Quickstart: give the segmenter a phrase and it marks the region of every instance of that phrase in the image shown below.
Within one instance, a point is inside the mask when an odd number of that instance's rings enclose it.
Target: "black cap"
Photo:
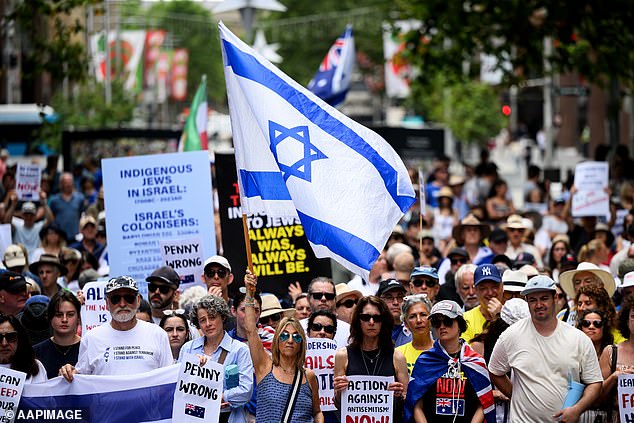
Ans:
[[[504,242],[508,241],[508,237],[507,232],[499,228],[497,228],[493,230],[489,236],[489,241],[492,242]]]
[[[407,292],[406,288],[404,287],[402,283],[395,279],[389,279],[381,281],[378,289],[376,295],[380,297],[380,296],[389,291],[395,289],[400,289],[403,293]]]
[[[26,286],[27,282],[23,275],[15,272],[10,271],[6,271],[0,275],[0,290],[5,290],[9,292],[17,292],[22,288]]]
[[[154,271],[150,276],[146,278],[146,282],[160,282],[164,283],[169,284],[178,288],[180,285],[180,277],[174,269],[169,266],[162,266]]]
[[[500,254],[495,256],[494,256],[491,262],[492,264],[503,263],[509,268],[513,267],[512,266],[512,262],[510,258],[504,254]]]
[[[567,253],[562,257],[560,265],[561,269],[561,273],[568,270],[573,270],[577,268],[578,262],[575,256],[571,253]]]
[[[528,264],[529,265],[534,265],[535,263],[535,257],[531,254],[527,252],[520,252],[516,257],[516,258],[513,263],[515,269],[518,269],[523,266]]]
[[[447,255],[448,258],[451,258],[453,256],[460,256],[468,259],[469,258],[469,254],[468,253],[464,248],[457,247],[452,249],[451,249],[449,253]]]

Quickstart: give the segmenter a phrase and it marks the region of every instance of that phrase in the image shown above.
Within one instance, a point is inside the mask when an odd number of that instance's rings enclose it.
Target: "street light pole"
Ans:
[[[549,168],[553,165],[554,144],[553,121],[552,87],[551,65],[549,59],[552,53],[552,41],[550,37],[544,37],[543,61],[544,71],[543,98],[543,115],[545,142],[545,167]]]

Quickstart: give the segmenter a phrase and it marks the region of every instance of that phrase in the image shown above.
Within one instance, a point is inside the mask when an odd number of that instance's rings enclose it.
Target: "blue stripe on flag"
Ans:
[[[49,397],[22,397],[18,408],[25,411],[44,409],[81,409],[88,410],[89,415],[87,420],[81,420],[82,422],[99,423],[126,422],[144,422],[171,419],[174,394],[176,383],[167,384],[122,391],[77,395],[65,395],[55,396],[53,391]]]
[[[300,219],[306,235],[307,239],[314,244],[324,246],[334,253],[357,266],[364,269],[370,269],[379,256],[379,252],[373,245],[358,237],[352,234],[334,226],[309,216],[297,210],[298,215]]]
[[[291,196],[287,189],[281,172],[249,171],[240,168],[240,176],[245,197],[255,197],[259,196],[263,200],[291,200]]]
[[[293,87],[259,62],[252,56],[242,51],[229,42],[223,39],[222,41],[228,66],[231,66],[235,74],[251,80],[267,87],[282,97],[309,120],[326,132],[352,149],[365,158],[376,168],[384,182],[387,191],[403,213],[407,211],[414,200],[411,196],[399,196],[397,192],[398,172],[373,148],[360,136],[353,130],[338,120],[320,107],[303,93]]]

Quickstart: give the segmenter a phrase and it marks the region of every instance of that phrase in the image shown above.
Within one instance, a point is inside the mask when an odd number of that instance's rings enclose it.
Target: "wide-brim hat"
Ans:
[[[294,308],[283,309],[277,297],[271,294],[269,295],[262,295],[261,298],[262,302],[260,318],[265,317],[278,313],[282,313],[284,317],[292,317],[295,312]]]
[[[437,198],[445,197],[448,198],[453,199],[454,196],[452,191],[450,187],[446,186],[444,186],[439,190]]]
[[[514,229],[521,229],[525,230],[530,228],[530,227],[527,223],[524,218],[523,218],[519,215],[514,214],[508,217],[506,223],[501,226],[505,229],[513,228]]]
[[[338,303],[344,299],[344,298],[353,297],[357,299],[361,298],[363,296],[361,292],[353,289],[349,287],[347,283],[340,283],[335,286],[336,298],[336,303]]]
[[[470,214],[461,220],[460,224],[454,227],[452,231],[452,236],[456,241],[459,245],[463,245],[464,241],[464,237],[463,236],[465,227],[479,227],[481,235],[481,240],[489,236],[490,230],[489,225],[483,223],[478,220],[473,214]]]
[[[29,270],[33,273],[37,275],[40,266],[45,264],[54,266],[60,271],[60,275],[63,276],[67,274],[67,268],[61,264],[60,260],[59,260],[58,256],[51,254],[45,254],[47,253],[41,255],[38,261],[33,263],[29,265]]]
[[[599,278],[602,282],[603,286],[611,298],[616,290],[616,284],[614,279],[610,273],[589,262],[583,262],[578,264],[577,269],[566,271],[559,275],[559,282],[562,288],[569,298],[574,298],[575,294],[573,281],[573,277],[580,272],[588,272],[593,274]]]

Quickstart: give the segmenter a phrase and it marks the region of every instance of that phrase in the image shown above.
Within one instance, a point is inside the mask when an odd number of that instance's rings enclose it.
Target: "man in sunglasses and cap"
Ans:
[[[75,368],[68,363],[60,369],[60,375],[71,382],[75,373],[99,375],[125,375],[142,373],[173,364],[173,359],[167,333],[156,324],[149,323],[136,319],[136,312],[140,303],[140,298],[137,283],[134,279],[128,276],[121,276],[110,279],[105,286],[107,307],[112,317],[111,321],[93,329],[83,336],[80,346],[78,362]]]
[[[521,293],[529,305],[530,319],[524,319],[515,323],[501,335],[493,350],[489,363],[489,369],[492,381],[503,394],[511,398],[509,423],[548,421],[576,422],[581,414],[593,404],[600,394],[602,382],[602,376],[596,354],[591,340],[583,332],[556,319],[556,284],[549,276],[538,275],[530,279]],[[564,401],[568,393],[570,380],[585,385],[582,396],[574,405],[563,408]],[[513,383],[506,375],[513,369]]]
[[[150,304],[152,311],[152,319],[157,325],[164,315],[163,311],[172,309],[174,304],[178,304],[180,280],[178,273],[170,266],[162,266],[153,271],[151,275],[146,278],[148,285],[148,295],[147,299]]]

